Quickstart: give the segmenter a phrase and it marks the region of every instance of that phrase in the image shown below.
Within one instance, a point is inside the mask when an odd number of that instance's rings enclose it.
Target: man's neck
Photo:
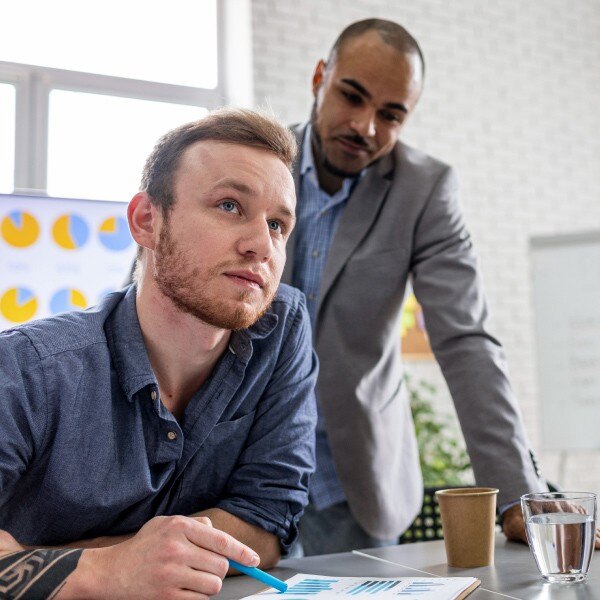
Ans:
[[[332,196],[342,188],[344,179],[329,172],[322,164],[318,163],[316,166],[317,176],[317,180],[320,188],[330,196]]]
[[[171,300],[162,294],[153,281],[142,281],[138,286],[136,302],[139,322],[151,365],[158,382],[162,402],[178,419],[182,416],[188,403],[196,392],[209,377],[223,352],[227,348],[231,331],[210,326],[197,318],[178,309]]]
[[[328,194],[332,196],[342,188],[344,178],[333,174],[324,166],[318,151],[317,145],[313,139],[311,145],[313,160],[316,169],[317,179],[320,188]]]

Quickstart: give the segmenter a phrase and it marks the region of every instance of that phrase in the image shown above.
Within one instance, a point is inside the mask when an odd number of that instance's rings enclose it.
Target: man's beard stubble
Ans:
[[[239,290],[237,300],[246,303],[246,306],[229,307],[219,298],[211,298],[206,295],[202,286],[203,277],[198,267],[190,268],[184,250],[177,248],[167,217],[165,217],[154,256],[154,275],[158,288],[182,312],[193,316],[211,326],[222,329],[235,330],[248,328],[261,318],[269,308],[276,291],[271,281],[266,282],[263,289],[265,301],[263,306],[253,309],[248,308],[247,303],[255,292],[248,290]],[[239,264],[231,265],[224,264],[210,270],[206,276],[209,280],[220,276],[225,270],[245,268],[248,266]]]
[[[361,170],[355,171],[347,171],[333,164],[329,159],[325,152],[322,139],[316,123],[317,118],[316,101],[312,105],[310,122],[311,124],[311,142],[313,142],[313,151],[315,162],[320,162],[324,169],[334,176],[342,178],[353,178],[359,174]],[[345,136],[355,143],[366,146],[364,139],[359,136]],[[317,153],[314,152],[316,146]]]

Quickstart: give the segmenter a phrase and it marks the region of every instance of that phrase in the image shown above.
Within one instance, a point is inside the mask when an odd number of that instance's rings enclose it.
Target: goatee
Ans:
[[[310,121],[311,125],[311,140],[315,162],[320,164],[327,172],[333,175],[344,179],[348,178],[352,178],[358,175],[361,171],[349,171],[342,169],[331,163],[326,154],[325,153],[321,136],[318,130],[316,122],[316,102],[314,102],[312,108]],[[365,144],[361,137],[358,141],[359,145]]]

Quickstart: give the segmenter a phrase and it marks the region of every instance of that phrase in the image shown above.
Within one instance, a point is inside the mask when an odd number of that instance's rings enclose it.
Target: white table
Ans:
[[[284,560],[269,572],[284,580],[299,572],[332,576],[383,577],[454,576],[465,576],[476,577],[482,581],[481,586],[469,596],[469,600],[552,600],[600,600],[600,556],[594,555],[587,582],[576,584],[550,584],[543,581],[538,572],[533,558],[527,546],[505,540],[500,534],[496,540],[495,566],[469,569],[451,568],[447,567],[443,541],[427,542],[382,548],[361,550],[361,552],[397,563],[404,566],[393,565],[348,553],[335,554],[296,559]],[[263,584],[245,576],[226,578],[221,593],[215,597],[221,600],[233,600],[255,593],[264,588]]]

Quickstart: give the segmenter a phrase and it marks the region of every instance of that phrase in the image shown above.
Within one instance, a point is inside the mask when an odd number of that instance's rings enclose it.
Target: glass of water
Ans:
[[[521,503],[529,544],[542,577],[549,582],[567,583],[584,581],[587,575],[594,547],[596,523],[596,495],[591,493],[563,492],[530,493],[521,497]]]

